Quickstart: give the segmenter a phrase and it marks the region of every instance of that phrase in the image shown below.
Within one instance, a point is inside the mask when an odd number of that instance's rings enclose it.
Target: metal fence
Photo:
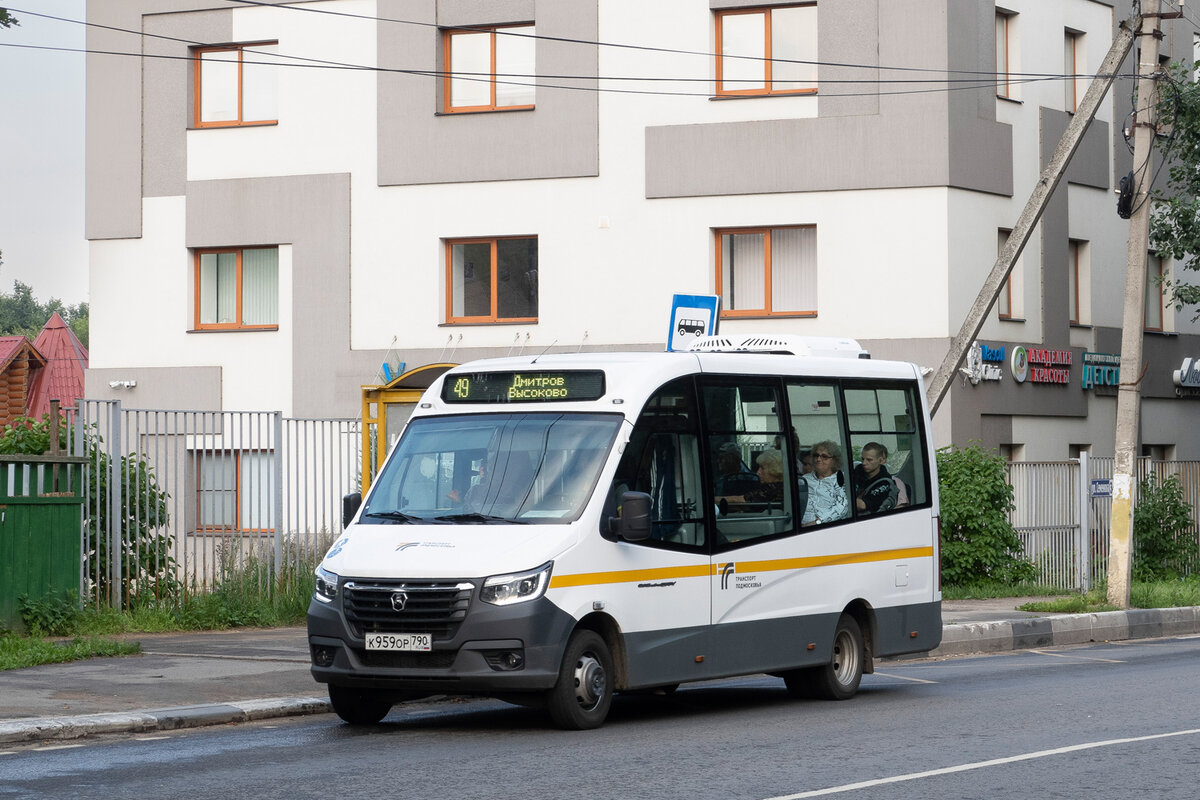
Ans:
[[[206,591],[234,577],[253,580],[266,592],[291,575],[307,580],[312,568],[342,529],[340,497],[361,487],[361,426],[357,419],[287,419],[277,412],[197,411],[124,409],[118,401],[83,401],[67,411],[67,454],[86,456],[81,596],[121,608],[136,597],[175,598]],[[1010,518],[1044,585],[1085,590],[1105,577],[1112,498],[1092,495],[1092,480],[1111,479],[1114,459],[1084,457],[1064,462],[1011,462],[1007,468],[1016,506]],[[1178,476],[1196,522],[1200,517],[1200,462],[1138,462],[1135,486],[1148,475]]]
[[[96,603],[127,604],[135,597],[176,598],[209,590],[233,577],[256,582],[267,592],[282,578],[302,574],[304,578],[341,530],[340,497],[359,488],[361,428],[357,419],[286,419],[279,412],[195,411],[123,409],[119,402],[87,400],[68,412],[68,436],[71,453],[88,457],[84,488],[88,497],[82,534],[84,560],[81,594]]]
[[[1111,496],[1102,492],[1093,493],[1093,481],[1112,481],[1114,458],[1090,458],[1085,454],[1080,459],[1061,462],[1009,462],[1008,473],[1016,507],[1009,518],[1024,546],[1025,555],[1038,569],[1040,583],[1051,586],[1084,590],[1105,580],[1111,523]],[[1134,504],[1138,485],[1152,473],[1162,479],[1176,475],[1192,512],[1194,535],[1200,522],[1200,461],[1154,461],[1145,458],[1137,460],[1134,481]],[[1080,525],[1080,520],[1086,520],[1086,527]]]

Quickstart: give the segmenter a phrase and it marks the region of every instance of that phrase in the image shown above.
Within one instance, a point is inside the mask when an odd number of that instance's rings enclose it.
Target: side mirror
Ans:
[[[355,492],[345,495],[342,499],[342,519],[343,527],[348,526],[354,517],[362,503],[362,496],[361,492]]]
[[[651,537],[651,497],[648,493],[630,491],[622,494],[620,516],[612,519],[614,529],[619,537],[632,542],[643,541]]]

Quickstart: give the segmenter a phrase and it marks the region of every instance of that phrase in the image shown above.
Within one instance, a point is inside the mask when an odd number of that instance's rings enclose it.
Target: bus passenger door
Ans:
[[[711,575],[713,662],[714,674],[737,674],[793,665],[804,660],[803,646],[808,642],[798,628],[803,611],[802,570],[793,568],[803,508],[797,505],[797,447],[783,418],[782,382],[773,378],[709,378],[701,384],[702,406],[708,437],[705,443],[712,466],[714,505],[717,509]]]
[[[612,601],[606,606],[620,624],[624,636],[630,686],[647,686],[671,684],[707,677],[710,615],[709,581],[710,561],[697,419],[691,378],[669,382],[651,397],[638,420],[623,454],[607,502],[614,515],[625,491],[645,492],[651,499],[651,538],[638,542],[619,541],[604,569],[623,579],[612,585]]]

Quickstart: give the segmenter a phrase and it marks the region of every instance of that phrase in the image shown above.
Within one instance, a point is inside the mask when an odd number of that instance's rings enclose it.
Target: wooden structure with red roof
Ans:
[[[44,358],[44,367],[32,378],[26,406],[28,416],[37,419],[50,412],[50,400],[58,400],[61,407],[66,408],[74,406],[77,400],[84,396],[84,373],[88,365],[88,352],[58,313],[54,313],[44,327],[33,344],[34,349]]]
[[[0,340],[0,427],[7,425],[16,418],[26,415],[34,384],[39,381],[46,366],[46,359],[25,336],[2,336]]]

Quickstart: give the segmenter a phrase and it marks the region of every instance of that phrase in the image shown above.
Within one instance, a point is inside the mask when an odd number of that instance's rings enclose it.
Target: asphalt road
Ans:
[[[539,712],[489,701],[398,706],[380,726],[353,730],[330,715],[222,728],[96,739],[64,746],[11,748],[0,754],[0,798],[304,798],[355,797],[434,798],[792,798],[826,796],[853,798],[998,798],[1112,797],[1195,798],[1200,770],[1200,636],[994,654],[980,657],[885,663],[865,679],[859,697],[844,703],[789,700],[780,680],[762,676],[685,687],[668,697],[625,696],[617,698],[607,724],[599,731],[571,733],[552,730]]]

